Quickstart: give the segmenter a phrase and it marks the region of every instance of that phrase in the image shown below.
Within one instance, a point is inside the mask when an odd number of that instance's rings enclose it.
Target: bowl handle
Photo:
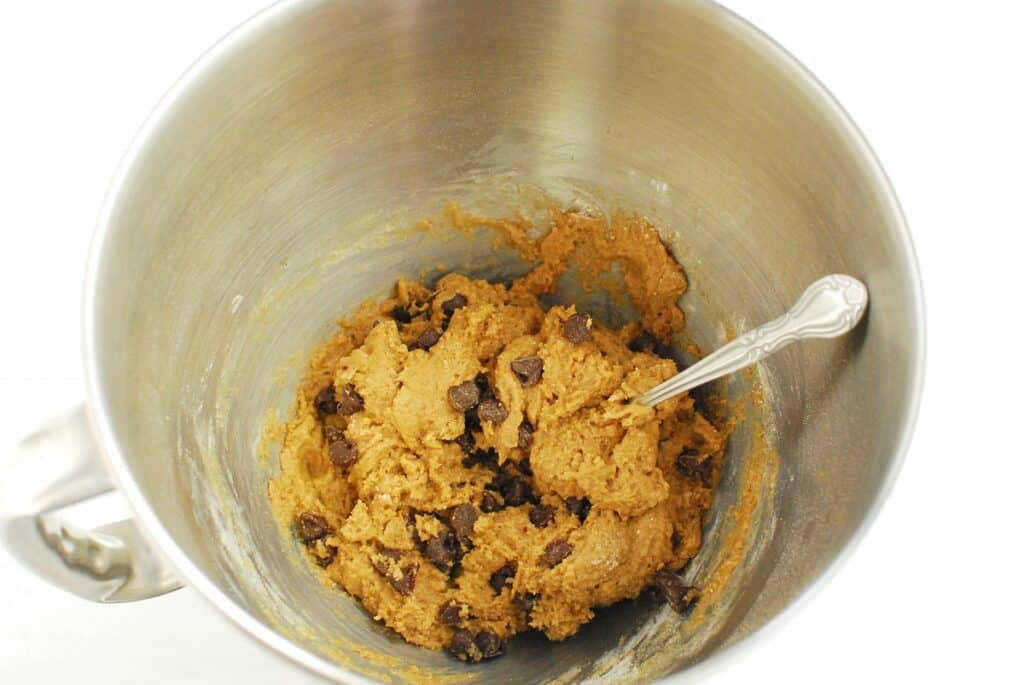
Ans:
[[[91,431],[84,405],[65,416],[52,420],[22,441],[0,468],[0,542],[12,555],[40,577],[65,590],[89,600],[110,603],[140,600],[157,596],[182,587],[175,570],[145,538],[108,475]]]

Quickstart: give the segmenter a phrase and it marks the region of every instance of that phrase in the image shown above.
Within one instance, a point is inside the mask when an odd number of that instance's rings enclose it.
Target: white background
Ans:
[[[892,498],[855,556],[809,606],[712,682],[718,685],[763,681],[788,683],[939,682],[1022,683],[1022,595],[1023,403],[1022,249],[1024,42],[1019,35],[1024,13],[1017,2],[822,2],[818,0],[732,0],[726,3],[779,40],[829,86],[867,134],[894,182],[914,233],[924,273],[929,319],[929,364],[925,399],[914,445]],[[120,156],[151,107],[179,74],[217,38],[266,4],[263,0],[178,0],[172,3],[125,0],[60,1],[43,3],[7,1],[0,5],[0,167],[3,211],[0,235],[0,455],[45,416],[82,398],[79,355],[79,290],[93,219]],[[301,683],[314,681],[244,637],[188,589],[145,603],[102,607],[81,601],[30,577],[0,551],[0,683],[224,683]]]

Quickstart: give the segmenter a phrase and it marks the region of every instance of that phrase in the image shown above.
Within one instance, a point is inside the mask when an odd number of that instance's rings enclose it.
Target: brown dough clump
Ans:
[[[594,616],[593,609],[633,597],[652,584],[677,607],[690,604],[697,593],[665,579],[696,554],[726,439],[684,396],[648,409],[625,401],[677,373],[674,362],[652,354],[649,339],[664,342],[684,324],[677,302],[687,286],[682,271],[647,223],[636,218],[612,223],[574,213],[555,213],[551,231],[531,247],[540,260],[534,270],[508,287],[451,273],[431,290],[415,282],[399,281],[394,297],[383,303],[366,303],[314,357],[283,439],[280,476],[269,485],[277,516],[308,549],[310,560],[407,641],[473,661],[499,655],[512,635],[534,627],[555,641],[569,637]],[[612,331],[573,307],[542,308],[537,296],[552,291],[572,258],[583,268],[606,268],[617,262],[643,322]]]

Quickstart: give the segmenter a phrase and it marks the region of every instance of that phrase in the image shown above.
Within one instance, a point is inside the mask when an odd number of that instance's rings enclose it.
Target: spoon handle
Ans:
[[[834,274],[820,279],[811,285],[787,313],[739,337],[672,378],[636,397],[634,401],[645,405],[652,406],[708,382],[756,363],[795,341],[811,338],[833,338],[848,332],[856,326],[865,312],[869,298],[866,286],[858,280],[846,275]]]

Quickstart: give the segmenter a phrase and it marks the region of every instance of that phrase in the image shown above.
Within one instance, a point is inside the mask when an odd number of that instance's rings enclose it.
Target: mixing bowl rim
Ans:
[[[91,425],[107,465],[149,538],[202,596],[249,635],[298,664],[323,677],[350,685],[376,685],[374,681],[311,653],[270,628],[227,595],[193,563],[168,532],[134,480],[113,429],[110,410],[100,374],[100,351],[96,346],[97,296],[107,235],[129,178],[157,132],[190,89],[223,57],[277,21],[323,0],[280,0],[236,27],[206,51],[179,79],[154,108],[124,154],[105,197],[93,235],[83,290],[83,364]],[[864,538],[892,489],[907,454],[917,419],[923,389],[926,348],[924,294],[915,250],[902,210],[887,175],[864,136],[830,91],[799,61],[773,39],[734,12],[710,0],[664,0],[669,3],[699,5],[727,24],[736,38],[754,46],[760,57],[801,80],[859,156],[894,220],[912,290],[913,306],[913,384],[906,420],[884,480],[870,508],[847,543],[817,579],[804,589],[787,607],[752,634],[679,673],[672,674],[659,682],[676,683],[717,671],[749,651],[791,619],[835,576]]]

